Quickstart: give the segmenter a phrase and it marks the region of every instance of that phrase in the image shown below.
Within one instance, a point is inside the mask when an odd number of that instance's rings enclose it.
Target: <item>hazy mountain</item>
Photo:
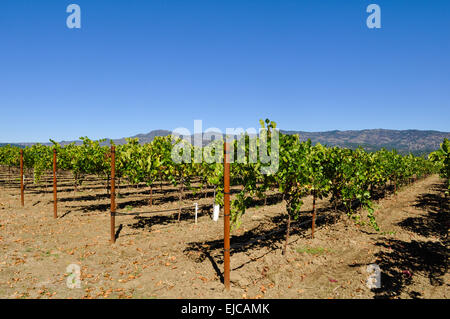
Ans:
[[[171,134],[173,132],[166,130],[154,130],[150,132],[145,134],[139,134],[131,137],[134,138],[139,138],[139,142],[143,144],[151,142],[156,136],[166,136]],[[114,143],[118,145],[125,144],[126,142],[125,138],[121,138],[123,139],[113,139]],[[108,143],[109,145],[109,141],[108,139]]]
[[[0,147],[1,147],[9,145],[14,147],[18,147],[23,148],[26,146],[24,144],[20,144],[8,143],[0,143]]]
[[[438,149],[444,138],[450,138],[450,132],[443,132],[428,130],[424,131],[420,130],[397,130],[375,129],[369,130],[362,130],[354,131],[355,130],[344,131],[311,132],[293,131],[283,131],[287,134],[299,134],[301,140],[311,139],[312,143],[319,143],[334,146],[353,148],[360,146],[369,151],[377,150],[382,148],[391,149],[395,149],[402,153],[406,153],[411,152],[417,154],[429,153],[434,150]]]
[[[424,131],[420,130],[397,130],[375,129],[363,130],[334,131],[318,132],[290,131],[280,130],[285,134],[299,134],[301,140],[311,139],[313,144],[320,143],[324,145],[354,148],[360,146],[369,151],[374,151],[382,148],[391,149],[396,149],[401,153],[406,153],[411,152],[415,154],[425,154],[437,149],[444,138],[450,138],[450,132],[444,132],[428,130]],[[172,131],[164,130],[154,130],[148,133],[132,136],[132,138],[139,138],[140,143],[147,143],[152,141],[155,136],[168,136]],[[126,143],[125,137],[120,139],[113,139],[114,143],[118,145]],[[33,145],[35,143],[16,143],[16,145],[25,146]],[[61,144],[64,145],[71,143],[71,141],[62,141]],[[106,140],[105,145],[109,145],[109,139]],[[74,141],[79,145],[82,141]],[[203,144],[207,143],[204,139]],[[45,143],[50,145],[52,143]]]
[[[428,153],[437,149],[444,138],[450,138],[450,132],[411,130],[397,130],[375,129],[369,130],[358,130],[317,132],[291,131],[280,130],[285,134],[299,134],[301,140],[305,141],[310,138],[313,144],[318,143],[325,145],[352,148],[362,147],[369,151],[374,151],[382,148],[391,149],[396,149],[402,153],[406,153],[411,152],[417,154]],[[143,143],[149,142],[156,136],[166,136],[170,134],[170,131],[157,130],[159,131],[152,131],[147,134],[140,134],[136,136]],[[118,143],[119,139],[114,141]],[[212,139],[208,137],[208,141]]]

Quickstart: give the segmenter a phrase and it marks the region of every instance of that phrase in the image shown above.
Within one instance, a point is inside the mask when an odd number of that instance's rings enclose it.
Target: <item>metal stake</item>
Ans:
[[[110,207],[111,213],[111,221],[110,219],[111,225],[111,243],[115,243],[116,238],[115,237],[115,211],[116,207],[115,202],[115,146],[111,146],[111,190],[110,194],[111,198],[111,209]]]
[[[224,151],[224,214],[224,282],[226,290],[229,291],[230,289],[230,174],[229,151],[229,146],[228,142],[225,142]]]
[[[20,177],[21,183],[21,206],[24,207],[24,181],[23,162],[23,151],[21,148],[20,153],[20,173],[21,179]]]
[[[56,175],[57,165],[57,153],[55,147],[53,150],[53,192],[54,210],[54,217],[56,220],[57,216],[57,179]]]

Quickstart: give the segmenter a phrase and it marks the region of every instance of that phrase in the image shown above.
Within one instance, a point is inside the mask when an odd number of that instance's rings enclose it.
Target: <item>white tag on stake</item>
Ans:
[[[213,216],[213,220],[217,222],[219,217],[220,205],[216,204],[214,205]]]
[[[199,204],[195,203],[195,224],[197,224],[198,209],[198,205]]]

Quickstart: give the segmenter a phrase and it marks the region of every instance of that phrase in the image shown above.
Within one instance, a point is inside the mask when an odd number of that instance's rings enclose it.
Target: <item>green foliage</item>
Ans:
[[[411,155],[402,156],[395,151],[382,150],[369,153],[360,148],[354,150],[335,147],[326,147],[320,144],[312,145],[311,141],[301,142],[298,135],[279,134],[278,149],[272,149],[272,140],[276,131],[276,123],[268,119],[260,120],[261,130],[259,137],[243,134],[239,139],[232,142],[231,147],[235,160],[230,165],[230,185],[239,191],[231,199],[231,215],[232,225],[239,227],[242,216],[255,197],[263,198],[268,190],[278,190],[283,196],[289,216],[296,220],[300,216],[304,196],[312,194],[317,198],[324,198],[330,196],[333,202],[342,203],[347,210],[347,214],[359,222],[362,217],[352,208],[357,204],[364,208],[367,213],[368,223],[378,230],[372,201],[376,190],[385,189],[389,183],[396,189],[410,181],[439,170],[442,177],[449,179],[450,173],[450,143],[446,138],[441,145],[441,149],[429,155],[429,160]],[[155,138],[151,143],[140,145],[138,139],[128,139],[126,144],[116,146],[116,175],[132,184],[144,183],[151,187],[157,182],[167,181],[180,188],[181,193],[186,187],[196,192],[204,186],[214,186],[216,192],[215,203],[223,205],[223,140],[214,140],[201,151],[186,141],[168,136]],[[53,147],[57,152],[57,164],[59,169],[72,172],[75,186],[81,185],[86,174],[94,174],[104,177],[109,177],[111,168],[110,147],[102,145],[105,140],[93,141],[86,137],[81,137],[82,145],[69,144],[63,147],[59,144],[51,140],[52,146],[37,144],[24,149],[24,167],[33,171],[36,184],[44,173],[51,170]],[[19,167],[19,147],[9,146],[0,147],[0,165]],[[278,152],[278,170],[270,174],[262,174],[262,168],[267,167],[267,163],[261,160],[262,155],[268,157]],[[177,146],[185,146],[183,155],[189,162],[175,163],[172,159],[172,153]],[[199,164],[194,162],[195,154],[199,151],[205,156]],[[238,154],[244,155],[245,161],[237,161]],[[267,148],[262,148],[262,142],[267,138]],[[193,185],[193,181],[200,182],[196,189]],[[261,155],[252,158],[250,154],[257,154]]]
[[[429,157],[430,160],[438,165],[440,174],[441,177],[447,179],[447,184],[446,195],[448,196],[450,192],[450,142],[446,137],[441,144],[440,149],[430,154]]]

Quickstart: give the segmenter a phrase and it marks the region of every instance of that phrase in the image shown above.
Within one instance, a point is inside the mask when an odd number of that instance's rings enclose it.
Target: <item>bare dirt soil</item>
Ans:
[[[181,222],[177,222],[178,211],[116,217],[117,243],[110,244],[109,198],[104,183],[93,178],[75,192],[69,178],[60,180],[58,190],[59,218],[53,219],[52,188],[28,185],[25,194],[25,208],[20,207],[20,195],[16,180],[14,184],[3,181],[0,186],[0,298],[449,298],[448,252],[449,204],[443,197],[443,181],[436,176],[430,176],[400,190],[396,196],[390,195],[377,201],[375,215],[382,230],[375,232],[370,226],[356,225],[342,213],[334,216],[334,210],[327,200],[319,200],[315,237],[311,239],[311,221],[312,199],[306,197],[302,216],[293,226],[286,257],[281,254],[285,236],[286,221],[284,204],[278,194],[270,194],[266,207],[263,200],[256,201],[243,217],[241,228],[232,231],[231,246],[231,292],[223,290],[223,218],[216,222],[211,219],[213,189],[206,194],[187,192],[182,207],[199,203],[198,224],[194,223],[194,207],[182,209]],[[153,188],[153,206],[148,205],[149,188],[121,185],[117,212],[127,213],[150,212],[179,208],[178,190],[168,185]],[[368,277],[367,266],[376,263],[381,269],[381,289],[370,289],[365,285]],[[69,288],[66,283],[69,273],[67,267],[72,264],[80,265],[81,273],[81,288]]]

